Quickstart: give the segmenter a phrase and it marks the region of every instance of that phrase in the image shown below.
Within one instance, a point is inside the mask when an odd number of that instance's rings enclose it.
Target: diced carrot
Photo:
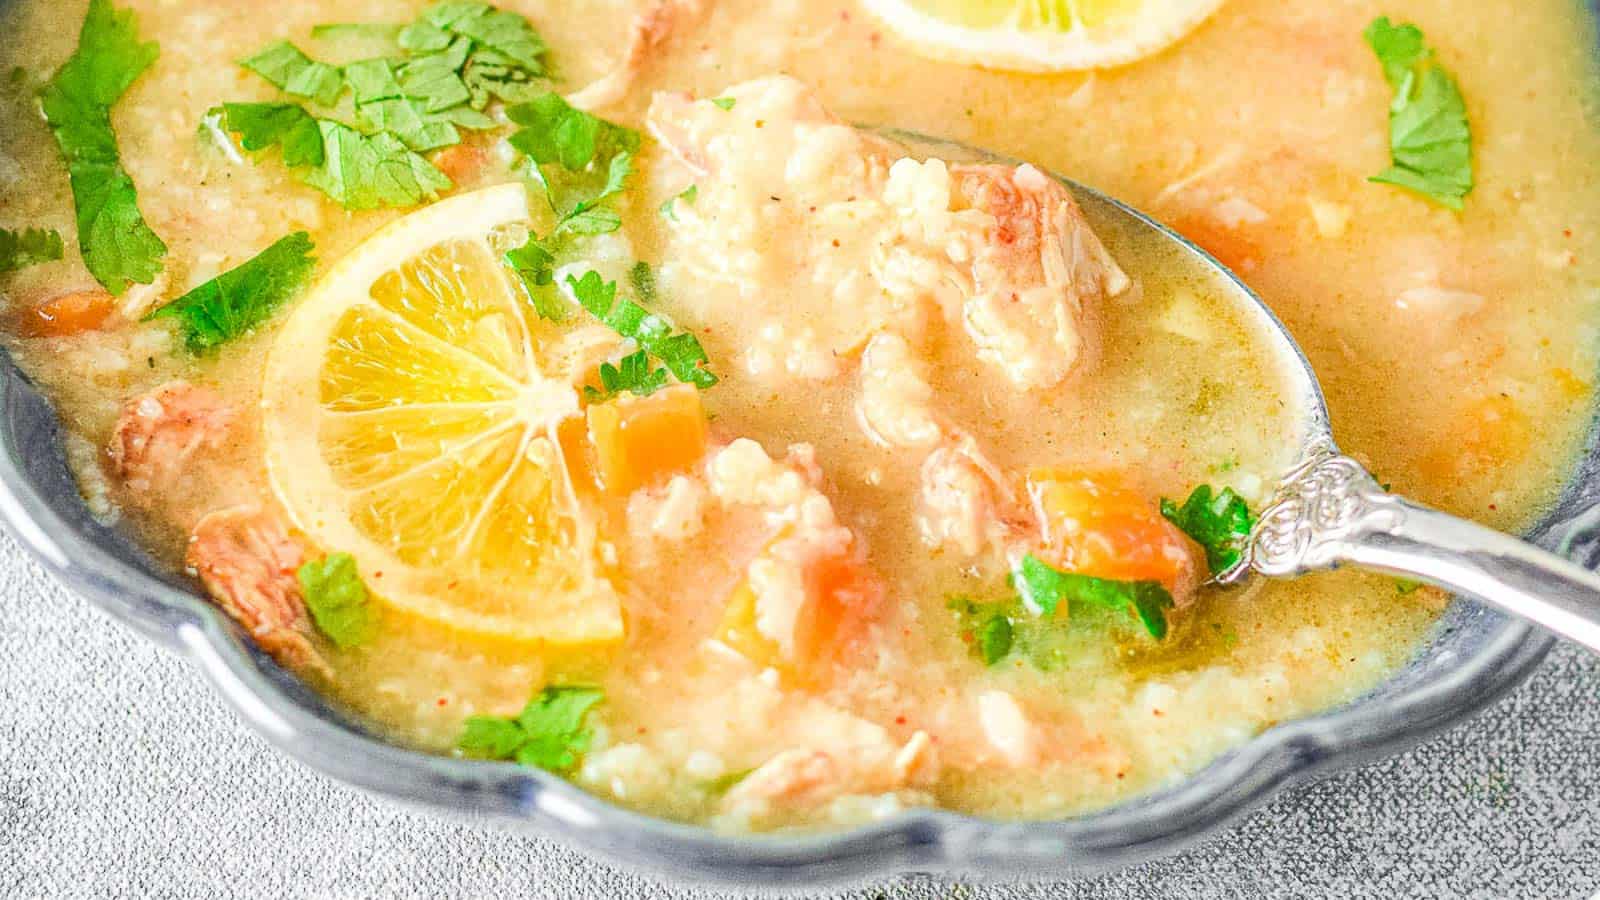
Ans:
[[[1473,479],[1502,470],[1505,466],[1522,458],[1532,444],[1533,432],[1528,417],[1508,394],[1495,394],[1472,401],[1459,412],[1457,428],[1441,434],[1435,446],[1422,460],[1422,471],[1437,483],[1450,484]]]
[[[1148,580],[1160,582],[1177,597],[1192,590],[1197,582],[1196,547],[1178,528],[1161,516],[1158,505],[1127,487],[1120,477],[1106,473],[1085,473],[1055,468],[1039,468],[1029,473],[1028,486],[1041,527],[1045,546],[1040,558],[1064,570],[1101,578],[1129,581]]]
[[[102,327],[115,309],[115,299],[108,292],[97,290],[85,290],[62,294],[28,308],[22,312],[18,328],[23,335],[29,337],[62,337],[76,335]]]
[[[488,160],[488,154],[486,150],[476,145],[461,143],[441,151],[433,157],[433,164],[455,183],[459,184],[464,180],[470,179],[480,171]]]
[[[1209,253],[1229,269],[1238,274],[1247,274],[1260,267],[1262,260],[1262,253],[1256,243],[1238,229],[1229,227],[1203,215],[1182,216],[1172,223],[1172,228]]]
[[[670,474],[686,470],[705,455],[707,444],[707,426],[697,389],[689,385],[674,385],[645,397],[624,395],[614,400],[590,406],[587,411],[588,434],[594,450],[596,484],[603,493],[613,498],[621,498]]]

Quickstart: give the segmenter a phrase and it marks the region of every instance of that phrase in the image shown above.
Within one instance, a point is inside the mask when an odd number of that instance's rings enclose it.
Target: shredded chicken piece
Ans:
[[[566,97],[571,106],[588,111],[592,111],[617,104],[625,97],[640,72],[650,60],[652,53],[662,47],[674,33],[698,19],[703,11],[705,0],[656,0],[630,22],[628,43],[622,58],[610,72]]]
[[[942,442],[945,432],[932,409],[933,391],[922,376],[921,366],[907,341],[898,334],[884,332],[873,337],[862,354],[860,383],[861,393],[857,408],[861,424],[868,435],[884,446],[898,448],[928,448]]]
[[[135,496],[147,498],[170,487],[192,458],[203,450],[216,448],[224,442],[235,419],[235,412],[215,391],[183,382],[172,382],[129,402],[116,423],[107,451],[112,471]]]
[[[902,748],[884,744],[824,749],[800,748],[779,752],[732,788],[722,800],[722,811],[754,827],[767,827],[791,819],[805,818],[805,814],[841,797],[897,794],[910,803],[923,804],[930,800],[925,790],[938,778],[939,766],[928,734],[918,731]]]
[[[253,508],[241,507],[212,512],[201,519],[191,536],[185,564],[192,568],[220,608],[230,616],[267,652],[289,667],[318,666],[322,663],[310,640],[311,626],[295,572],[304,561],[304,549],[291,538],[279,516]]]
[[[931,546],[947,546],[968,557],[977,557],[987,552],[996,552],[1004,559],[1022,529],[1022,518],[1016,511],[1016,499],[1001,473],[978,450],[970,437],[933,450],[924,461],[921,470],[921,489],[917,519],[924,541]]]

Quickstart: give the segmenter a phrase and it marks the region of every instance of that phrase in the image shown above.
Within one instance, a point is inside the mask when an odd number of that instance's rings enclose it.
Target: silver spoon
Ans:
[[[1251,534],[1242,561],[1216,579],[1222,583],[1238,582],[1253,573],[1277,579],[1349,565],[1425,582],[1491,605],[1600,653],[1600,576],[1546,550],[1473,522],[1434,510],[1384,490],[1363,466],[1337,448],[1320,383],[1307,358],[1281,322],[1255,293],[1208,253],[1150,217],[1086,185],[1055,175],[1073,193],[1095,231],[1159,239],[1177,252],[1170,254],[1213,283],[1216,295],[1254,325],[1298,393],[1302,418],[1296,461],[1286,470]],[[879,129],[880,133],[918,151],[950,161],[1019,162],[972,146],[900,130]]]

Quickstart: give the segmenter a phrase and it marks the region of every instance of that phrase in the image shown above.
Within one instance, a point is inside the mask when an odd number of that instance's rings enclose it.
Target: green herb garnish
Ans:
[[[305,562],[297,572],[307,608],[316,626],[339,648],[344,649],[365,643],[371,639],[376,627],[376,609],[370,601],[369,593],[358,572],[356,562],[349,553],[332,553],[322,559]]]
[[[315,261],[310,255],[313,245],[306,232],[297,232],[281,239],[250,260],[196,287],[181,297],[147,315],[144,319],[179,318],[186,347],[193,354],[204,354],[246,332],[270,318],[277,309],[299,290],[314,267]]]
[[[1218,493],[1209,485],[1197,486],[1181,506],[1163,497],[1160,506],[1162,515],[1199,544],[1206,552],[1208,566],[1212,574],[1219,574],[1234,566],[1241,560],[1254,520],[1246,502],[1229,487]]]
[[[565,322],[567,313],[565,302],[553,285],[555,258],[554,250],[530,231],[527,241],[520,247],[512,249],[505,254],[504,260],[519,276],[537,313],[544,319],[558,323]]]
[[[728,97],[720,97],[710,99],[710,103],[722,110],[727,111],[733,109],[736,103],[736,98]]]
[[[1149,634],[1158,639],[1164,638],[1168,630],[1165,612],[1173,606],[1173,598],[1163,585],[1155,581],[1117,581],[1061,571],[1030,554],[1025,555],[1013,575],[1013,584],[1027,607],[1047,618],[1054,616],[1063,603],[1069,604],[1069,618],[1077,606],[1109,610],[1129,610],[1136,616]]]
[[[1458,211],[1463,208],[1463,199],[1474,187],[1471,153],[1471,134],[1463,98],[1455,79],[1436,61],[1434,51],[1426,47],[1422,32],[1414,24],[1393,25],[1387,17],[1378,17],[1364,30],[1364,38],[1376,55],[1394,95],[1388,111],[1391,167],[1369,180],[1410,189]]]
[[[640,397],[647,396],[667,385],[668,375],[667,369],[651,367],[647,351],[639,350],[620,359],[617,365],[606,362],[599,365],[599,379],[602,385],[600,390],[586,385],[583,390],[584,397],[591,403],[608,401],[624,391]]]
[[[0,228],[0,273],[8,273],[37,264],[61,259],[64,252],[63,242],[59,234],[53,230],[29,228],[18,231]]]
[[[686,332],[675,332],[667,321],[629,299],[616,297],[616,282],[605,282],[597,272],[588,271],[581,278],[567,277],[567,284],[575,298],[584,309],[622,336],[633,339],[641,348],[660,360],[677,379],[704,389],[715,385],[718,379],[707,369],[708,359],[697,338]]]
[[[91,0],[80,34],[78,47],[45,87],[41,99],[43,111],[67,165],[76,211],[79,248],[89,272],[111,293],[119,296],[131,282],[151,284],[161,269],[167,247],[147,225],[138,207],[136,186],[121,164],[110,116],[111,107],[160,53],[156,42],[140,43],[133,12],[117,10],[109,0]]]
[[[311,36],[317,40],[364,39],[395,40],[405,26],[397,24],[375,23],[330,23],[314,26],[311,30]]]
[[[256,73],[289,95],[314,101],[324,107],[336,104],[344,86],[344,79],[339,68],[309,58],[288,40],[280,40],[252,56],[241,61],[240,65]]]
[[[549,92],[506,110],[508,117],[520,127],[508,140],[512,146],[533,162],[529,175],[540,184],[559,222],[555,233],[596,234],[615,230],[621,223],[616,214],[598,207],[600,202],[622,191],[640,142],[638,133],[570,106],[560,94]]]
[[[321,166],[326,156],[318,120],[298,105],[290,103],[228,103],[214,109],[223,130],[238,133],[241,146],[247,151],[258,152],[276,145],[281,147],[283,163],[291,168],[306,166]]]
[[[677,222],[675,207],[676,201],[681,200],[692,205],[698,194],[697,185],[692,184],[678,194],[667,199],[660,207],[660,213],[670,221]]]
[[[603,691],[590,687],[563,686],[545,688],[529,702],[517,718],[474,716],[468,718],[457,747],[469,754],[499,760],[513,759],[522,765],[563,773],[571,770],[593,740],[592,731],[583,725],[589,710],[603,699]]]

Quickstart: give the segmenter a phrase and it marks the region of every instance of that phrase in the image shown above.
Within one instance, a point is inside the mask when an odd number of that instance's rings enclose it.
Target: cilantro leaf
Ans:
[[[1164,638],[1168,630],[1165,611],[1173,606],[1173,600],[1166,588],[1156,581],[1117,581],[1057,570],[1030,553],[1024,556],[1013,576],[1013,584],[1027,607],[1048,618],[1054,616],[1063,603],[1069,604],[1069,617],[1072,607],[1080,606],[1110,610],[1128,610],[1136,616],[1149,634],[1158,639]]]
[[[411,50],[435,50],[441,48],[439,34],[464,36],[498,55],[507,65],[514,65],[533,75],[542,76],[546,74],[544,59],[548,47],[526,19],[518,14],[497,9],[489,4],[470,0],[444,0],[427,9],[419,22],[402,32],[401,44]]]
[[[669,372],[663,368],[651,368],[647,351],[639,350],[620,359],[617,365],[606,362],[599,366],[599,378],[602,386],[600,390],[586,385],[582,393],[590,403],[605,402],[624,392],[628,392],[640,397],[647,396],[666,386]]]
[[[697,197],[698,189],[696,184],[692,184],[680,193],[669,198],[661,205],[660,210],[661,215],[671,221],[676,222],[677,218],[675,207],[676,201],[681,200],[692,205]]]
[[[474,716],[467,719],[458,747],[469,754],[492,759],[513,759],[521,765],[562,773],[572,770],[592,741],[594,733],[583,724],[590,710],[604,698],[599,688],[574,686],[552,686],[545,688],[531,700],[516,718]]]
[[[133,12],[117,10],[109,0],[91,0],[76,50],[45,87],[41,97],[42,109],[66,163],[75,205],[80,252],[89,271],[111,294],[121,294],[131,282],[152,283],[162,267],[167,245],[148,227],[138,207],[136,186],[121,164],[110,116],[111,107],[160,53],[157,43],[140,43]]]
[[[1010,654],[1015,642],[1015,628],[1007,604],[993,603],[980,603],[964,596],[956,596],[948,599],[946,604],[957,616],[962,638],[968,643],[971,653],[989,666],[993,666]]]
[[[585,310],[618,333],[636,341],[638,346],[658,358],[677,379],[704,389],[715,385],[718,380],[706,367],[708,359],[697,338],[687,333],[674,333],[666,320],[629,299],[616,297],[616,283],[604,281],[597,272],[588,271],[581,278],[567,277],[567,284],[574,297]]]
[[[736,103],[736,98],[728,97],[719,97],[717,98],[712,98],[709,102],[720,109],[726,111],[733,109]]]
[[[1474,186],[1471,152],[1471,133],[1463,97],[1454,78],[1434,59],[1434,52],[1426,47],[1421,30],[1412,24],[1395,25],[1386,17],[1378,17],[1364,30],[1364,38],[1377,57],[1394,94],[1388,114],[1392,166],[1369,180],[1402,187],[1422,194],[1458,212]]]
[[[306,232],[297,232],[281,239],[250,260],[196,287],[181,297],[147,315],[144,319],[176,318],[180,320],[186,347],[190,353],[203,354],[263,323],[301,287],[314,267],[313,245]]]
[[[61,259],[64,251],[62,240],[57,231],[33,228],[16,231],[0,228],[0,273],[7,273],[37,264]]]
[[[226,131],[238,133],[244,149],[254,152],[267,149],[275,145],[281,146],[284,165],[291,167],[322,165],[324,158],[324,146],[317,120],[295,103],[227,103],[217,108],[222,126]]]
[[[629,269],[629,281],[636,295],[645,302],[653,302],[656,298],[657,291],[654,272],[648,263],[642,260],[637,262]]]
[[[376,626],[376,608],[371,604],[369,593],[358,572],[356,562],[350,554],[341,552],[328,555],[320,560],[308,561],[298,569],[297,576],[310,614],[317,627],[342,650],[370,641]]]
[[[1255,521],[1246,502],[1229,487],[1215,493],[1210,485],[1200,485],[1194,489],[1181,506],[1163,497],[1160,504],[1161,514],[1205,549],[1211,574],[1218,574],[1236,565],[1240,560]]]
[[[507,108],[507,116],[520,127],[509,139],[510,144],[533,162],[531,174],[544,190],[551,207],[561,221],[557,231],[584,234],[606,233],[620,227],[620,217],[607,211],[597,211],[598,203],[621,192],[633,170],[632,162],[641,142],[638,133],[570,106],[560,94],[549,91],[528,102]]]
[[[338,67],[310,59],[292,43],[281,39],[254,55],[241,61],[241,65],[259,75],[291,96],[312,100],[323,106],[331,106],[337,103],[344,86],[344,79]]]
[[[320,118],[317,123],[324,148],[324,163],[299,174],[304,182],[320,190],[349,210],[364,210],[385,206],[402,207],[415,205],[453,186],[453,182],[428,161],[409,148],[398,138],[388,133],[364,134],[342,123]]]
[[[521,247],[510,249],[504,256],[505,262],[516,272],[537,312],[544,319],[558,323],[566,321],[566,309],[565,302],[553,285],[555,258],[553,251],[534,234],[530,232],[528,239]]]

